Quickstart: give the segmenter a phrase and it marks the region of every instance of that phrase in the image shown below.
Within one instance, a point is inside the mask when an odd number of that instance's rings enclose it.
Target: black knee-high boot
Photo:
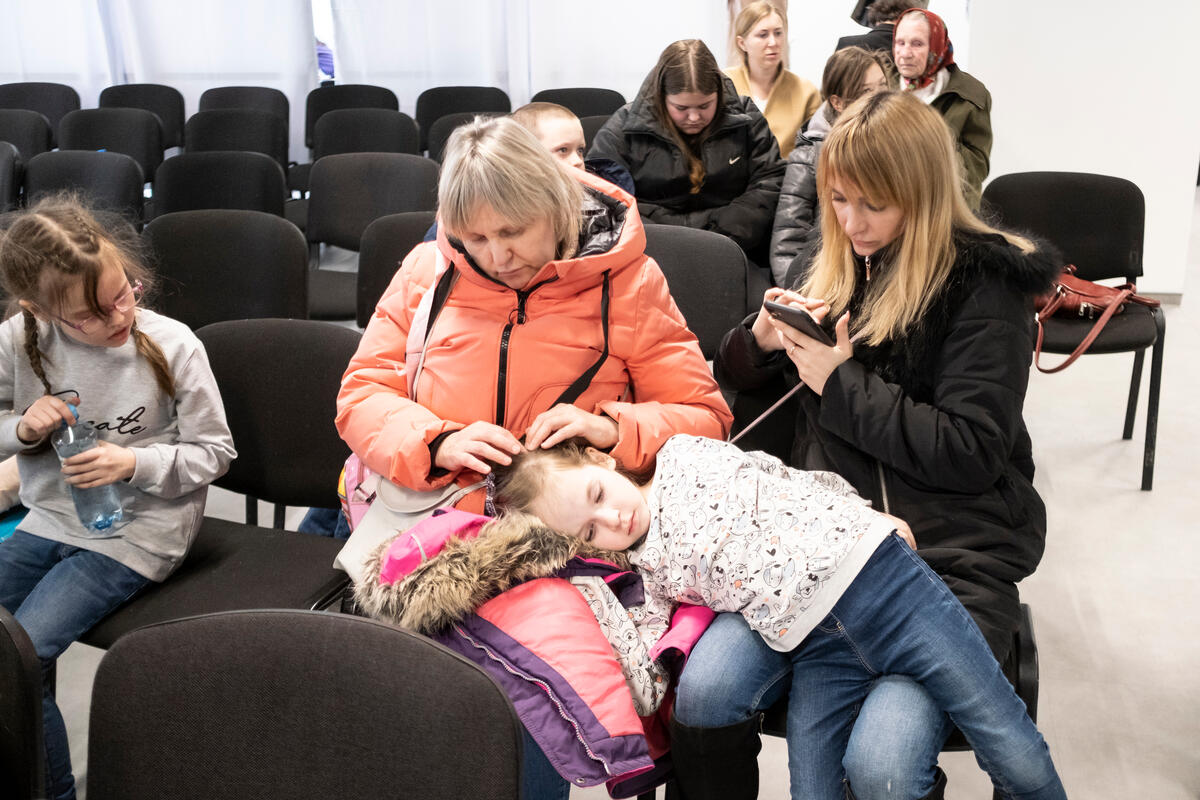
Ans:
[[[682,800],[753,800],[757,797],[759,784],[757,757],[761,747],[759,714],[747,720],[720,728],[695,728],[681,725],[673,717],[670,724],[671,742],[671,756],[674,767],[674,779]]]

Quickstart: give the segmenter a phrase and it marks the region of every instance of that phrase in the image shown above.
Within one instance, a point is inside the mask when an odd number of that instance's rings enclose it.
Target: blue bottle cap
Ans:
[[[76,405],[69,403],[66,404],[74,417],[76,422],[78,422],[79,418],[78,410]],[[64,421],[64,426],[67,423]]]

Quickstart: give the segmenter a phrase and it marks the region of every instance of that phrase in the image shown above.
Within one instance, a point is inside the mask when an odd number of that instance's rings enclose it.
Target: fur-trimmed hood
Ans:
[[[355,600],[370,616],[387,620],[426,635],[438,634],[469,615],[490,599],[513,586],[534,579],[554,576],[574,558],[599,558],[628,569],[628,560],[624,553],[601,550],[576,539],[553,532],[533,516],[511,513],[487,523],[476,538],[451,540],[437,555],[421,564],[402,580],[391,584],[380,583],[379,578],[391,540],[381,544],[367,562],[364,579],[355,586]]]

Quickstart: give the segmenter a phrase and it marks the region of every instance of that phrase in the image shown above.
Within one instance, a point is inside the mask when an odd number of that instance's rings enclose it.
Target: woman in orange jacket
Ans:
[[[448,142],[439,183],[439,237],[412,250],[383,296],[343,379],[335,420],[342,437],[370,469],[403,486],[419,490],[475,483],[490,462],[506,463],[522,447],[548,447],[566,438],[582,436],[633,471],[649,466],[662,443],[676,432],[724,438],[732,418],[694,337],[674,303],[661,270],[644,254],[645,234],[633,198],[608,182],[556,162],[531,134],[509,118],[478,120],[458,129]],[[478,513],[485,504],[482,491],[469,494],[458,507]],[[532,793],[539,770],[526,756],[526,789]]]

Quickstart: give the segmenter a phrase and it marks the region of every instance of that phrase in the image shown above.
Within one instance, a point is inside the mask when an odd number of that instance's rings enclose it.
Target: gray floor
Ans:
[[[1041,661],[1040,721],[1069,793],[1076,798],[1152,798],[1170,800],[1200,797],[1200,672],[1200,583],[1195,578],[1200,542],[1192,538],[1200,512],[1200,492],[1188,467],[1200,444],[1200,373],[1186,366],[1200,357],[1200,312],[1188,301],[1167,308],[1167,337],[1155,487],[1149,494],[1139,491],[1144,410],[1132,442],[1121,441],[1120,434],[1131,356],[1088,356],[1058,375],[1033,374],[1026,409],[1039,467],[1037,483],[1051,515],[1047,551],[1039,571],[1022,585],[1022,598],[1033,606]],[[59,673],[60,701],[70,729],[77,774],[86,774],[86,716],[92,676],[101,652],[76,644],[62,657]],[[990,798],[989,783],[968,754],[948,754],[941,763],[950,775],[950,799]],[[767,739],[762,760],[762,798],[787,798],[786,753],[781,740]],[[1200,297],[1200,193],[1193,224],[1185,298]],[[240,520],[241,500],[214,489],[209,513]],[[600,787],[572,794],[584,800],[607,796]]]

